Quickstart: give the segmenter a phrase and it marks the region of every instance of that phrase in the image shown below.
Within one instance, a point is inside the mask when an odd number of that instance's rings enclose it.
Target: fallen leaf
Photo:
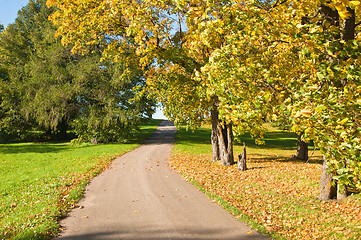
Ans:
[[[334,231],[339,233],[344,231],[345,229],[345,227],[336,227],[335,229],[334,227]]]

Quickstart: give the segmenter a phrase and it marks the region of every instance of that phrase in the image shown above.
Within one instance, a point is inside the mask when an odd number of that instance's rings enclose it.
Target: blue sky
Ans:
[[[5,28],[8,24],[9,24],[14,22],[16,17],[17,17],[17,12],[30,1],[28,0],[0,0],[0,24],[3,24]]]
[[[5,27],[10,24],[15,22],[15,18],[17,17],[17,12],[30,1],[28,0],[0,0],[0,24],[3,24],[4,26]],[[165,119],[161,109],[157,108],[157,112],[153,115],[154,118],[161,119]]]
[[[166,118],[163,113],[161,109],[157,108],[157,110],[155,114],[153,114],[153,118],[156,119],[166,119]]]

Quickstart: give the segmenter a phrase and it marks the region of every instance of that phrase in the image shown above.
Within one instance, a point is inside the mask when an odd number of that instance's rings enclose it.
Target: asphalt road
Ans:
[[[168,161],[175,138],[176,129],[170,121],[163,121],[153,136],[143,145],[135,150],[124,155],[114,161],[111,167],[94,179],[86,188],[85,196],[79,203],[80,207],[73,210],[61,223],[65,229],[57,239],[147,239],[173,239],[177,240],[184,239],[205,239],[214,240],[225,239],[229,240],[250,239],[269,239],[253,231],[246,225],[238,221],[231,215],[187,182],[178,174],[169,168]]]

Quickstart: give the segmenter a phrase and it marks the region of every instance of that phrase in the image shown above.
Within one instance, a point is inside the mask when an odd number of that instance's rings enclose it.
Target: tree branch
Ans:
[[[274,5],[273,5],[271,9],[272,9],[287,2],[287,0],[282,0],[284,1],[277,0]]]

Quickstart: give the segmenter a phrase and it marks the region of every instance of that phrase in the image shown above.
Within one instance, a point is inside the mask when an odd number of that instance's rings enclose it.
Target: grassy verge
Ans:
[[[256,146],[248,135],[243,136],[241,140],[247,143],[248,170],[244,172],[239,172],[236,165],[225,167],[211,161],[210,129],[202,128],[193,133],[182,130],[177,131],[177,139],[172,158],[172,166],[184,175],[187,179],[212,198],[216,200],[231,213],[260,232],[266,233],[276,239],[361,239],[361,205],[360,196],[352,196],[343,202],[332,201],[328,202],[322,202],[318,200],[319,183],[321,168],[321,155],[316,151],[309,162],[291,161],[289,157],[296,153],[296,137],[292,134],[280,132],[273,129],[266,137],[266,146]],[[241,153],[242,146],[235,145],[235,154]]]
[[[95,145],[85,144],[73,146],[68,143],[33,143],[11,144],[0,144],[0,239],[47,239],[57,233],[59,228],[58,221],[67,211],[76,206],[76,202],[82,197],[84,187],[90,179],[102,171],[117,157],[137,147],[154,132],[161,120],[152,120],[141,127],[139,134],[128,144],[105,144]]]

